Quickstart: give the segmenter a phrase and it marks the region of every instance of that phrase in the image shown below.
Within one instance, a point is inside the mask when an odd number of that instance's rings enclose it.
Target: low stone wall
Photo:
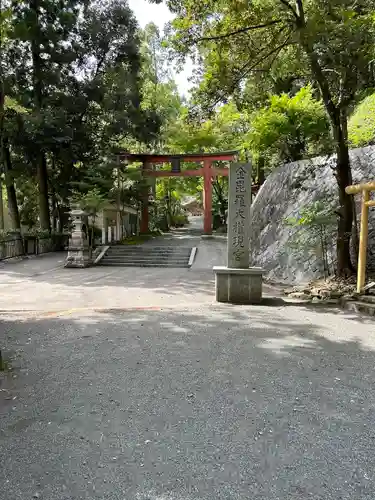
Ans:
[[[254,200],[251,219],[252,227],[250,256],[252,265],[263,267],[266,271],[266,277],[279,282],[292,283],[304,282],[324,275],[323,262],[320,253],[320,245],[308,245],[304,248],[295,248],[293,242],[297,231],[307,231],[306,238],[309,239],[308,229],[287,226],[285,219],[298,216],[303,208],[310,206],[314,201],[320,200],[334,210],[338,205],[337,185],[333,175],[334,158],[320,157],[309,160],[287,164],[275,170],[267,179]],[[375,181],[375,146],[350,151],[353,183]],[[371,269],[375,269],[375,208],[370,211],[368,265]],[[335,227],[328,229],[327,239],[328,243],[328,259],[331,270],[335,267]],[[360,216],[360,196],[356,196],[357,218],[359,222]]]
[[[50,252],[63,250],[67,247],[68,241],[68,235],[54,235],[51,237],[41,238],[28,236],[21,239],[18,237],[12,235],[4,238],[0,241],[0,260],[3,260],[16,257],[20,257],[26,255],[37,255]]]

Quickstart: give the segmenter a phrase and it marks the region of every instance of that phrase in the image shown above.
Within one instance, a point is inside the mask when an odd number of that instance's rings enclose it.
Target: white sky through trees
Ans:
[[[133,11],[141,27],[144,28],[148,23],[153,22],[160,28],[162,34],[166,23],[173,19],[173,15],[165,4],[151,4],[146,0],[128,0],[129,6]],[[185,66],[183,71],[180,73],[173,72],[174,77],[180,93],[182,95],[187,95],[191,85],[188,79],[191,76],[193,67],[191,63],[188,61]]]

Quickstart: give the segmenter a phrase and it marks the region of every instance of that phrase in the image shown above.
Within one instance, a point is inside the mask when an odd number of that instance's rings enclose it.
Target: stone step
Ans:
[[[173,252],[163,253],[153,253],[139,252],[129,253],[111,252],[107,251],[105,255],[108,256],[123,258],[129,257],[130,258],[140,257],[145,258],[172,258],[170,257],[185,258],[190,256],[191,252],[177,253]]]
[[[107,250],[106,255],[121,256],[119,257],[125,256],[129,256],[129,257],[141,255],[142,256],[156,257],[160,256],[161,257],[166,256],[166,257],[175,255],[179,257],[185,257],[189,255],[190,255],[191,251],[185,252],[114,252],[108,251]]]
[[[175,251],[184,250],[186,251],[191,249],[191,247],[189,246],[173,246],[167,245],[159,246],[143,245],[137,246],[139,245],[114,245],[110,246],[111,251],[112,250],[119,251],[129,251],[133,250],[142,251],[163,251],[173,250]]]
[[[124,256],[139,256],[137,255],[146,256],[168,256],[175,255],[185,257],[186,255],[190,255],[191,251],[183,252],[130,252],[112,252],[108,250],[105,255]]]
[[[188,257],[184,258],[159,258],[157,259],[143,258],[139,256],[135,258],[125,257],[119,257],[107,256],[103,258],[102,262],[108,261],[117,262],[123,262],[128,263],[135,262],[166,263],[164,262],[177,263],[188,263],[189,259]]]
[[[134,267],[149,267],[188,268],[192,247],[151,246],[125,246],[117,245],[109,248],[101,261],[98,265],[111,266]]]
[[[127,259],[144,259],[155,260],[162,259],[160,260],[173,259],[183,259],[181,260],[189,259],[191,253],[185,254],[159,254],[155,255],[151,254],[119,254],[107,253],[103,258]]]
[[[127,262],[119,261],[103,260],[100,262],[100,266],[117,267],[135,267],[170,268],[188,268],[187,263],[175,263],[167,262],[163,263],[145,262]]]

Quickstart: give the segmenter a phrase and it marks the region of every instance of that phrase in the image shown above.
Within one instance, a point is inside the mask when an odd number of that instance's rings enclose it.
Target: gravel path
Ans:
[[[374,465],[374,352],[373,325],[331,312],[319,313],[292,306],[244,308],[238,307],[198,307],[182,309],[92,313],[22,322],[2,320],[2,331],[6,332],[7,351],[15,356],[14,372],[2,381],[0,396],[0,476],[2,500],[25,500],[33,497],[51,500],[83,499],[140,500],[315,499],[371,499],[375,498]]]

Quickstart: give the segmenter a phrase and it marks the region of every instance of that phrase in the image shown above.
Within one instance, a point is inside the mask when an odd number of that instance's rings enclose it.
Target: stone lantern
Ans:
[[[88,215],[81,208],[77,208],[70,211],[71,221],[73,226],[71,235],[69,239],[68,254],[64,267],[69,267],[82,268],[90,266],[92,262],[91,250],[89,245],[88,224]]]

